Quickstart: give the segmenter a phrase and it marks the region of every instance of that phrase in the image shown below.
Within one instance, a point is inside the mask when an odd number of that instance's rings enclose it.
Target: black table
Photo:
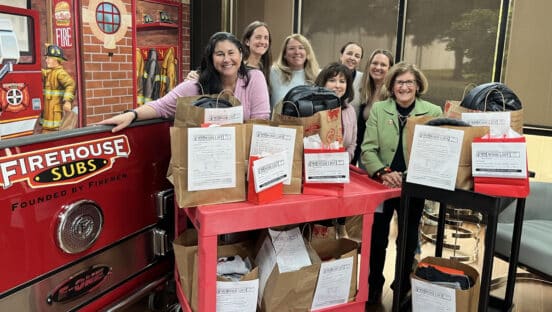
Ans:
[[[502,311],[511,311],[515,285],[515,281],[525,204],[525,198],[517,198],[515,219],[508,273],[507,285],[504,298],[498,298],[490,295],[490,287],[494,256],[496,233],[499,213],[511,202],[513,198],[492,196],[459,189],[452,191],[416,184],[404,182],[402,186],[400,208],[403,212],[398,220],[400,228],[406,229],[409,212],[410,198],[419,198],[436,201],[440,203],[437,232],[437,239],[435,253],[436,258],[442,256],[445,222],[446,205],[453,205],[479,212],[486,216],[487,223],[484,246],[484,255],[481,276],[481,291],[479,300],[478,311],[486,311],[489,306],[495,307]],[[393,297],[393,311],[399,311],[402,296],[400,292],[402,283],[407,282],[402,280],[402,272],[404,264],[406,241],[406,231],[399,231],[395,272],[395,289]]]

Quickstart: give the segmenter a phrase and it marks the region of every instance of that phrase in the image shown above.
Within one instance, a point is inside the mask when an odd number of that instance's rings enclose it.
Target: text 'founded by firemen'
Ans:
[[[127,174],[125,173],[115,175],[111,176],[100,179],[89,181],[86,183],[82,183],[63,190],[39,195],[29,199],[25,199],[20,201],[14,202],[11,205],[11,210],[14,211],[19,208],[29,208],[39,204],[45,203],[53,200],[57,200],[61,198],[66,197],[73,194],[90,190],[94,190],[90,194],[97,196],[102,193],[93,189],[100,187],[105,186],[111,183],[115,183],[122,180],[127,178]]]

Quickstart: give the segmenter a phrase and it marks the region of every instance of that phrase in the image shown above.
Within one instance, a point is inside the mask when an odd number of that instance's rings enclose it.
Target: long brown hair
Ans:
[[[371,106],[374,102],[378,100],[382,100],[381,94],[376,94],[376,84],[374,80],[370,74],[370,66],[375,56],[379,54],[383,54],[388,58],[389,62],[389,69],[394,65],[394,59],[392,54],[388,50],[382,49],[375,49],[371,54],[366,65],[363,77],[361,83],[361,103],[365,103],[367,106]]]
[[[270,30],[268,26],[265,22],[258,21],[254,21],[245,27],[243,34],[242,41],[244,48],[244,55],[243,59],[247,60],[250,54],[251,54],[249,46],[246,44],[246,40],[251,41],[251,38],[255,30],[260,27],[265,27],[269,34],[269,42],[267,50],[261,57],[260,69],[268,80],[270,71],[270,67],[272,64],[271,45],[272,47],[272,36]]]

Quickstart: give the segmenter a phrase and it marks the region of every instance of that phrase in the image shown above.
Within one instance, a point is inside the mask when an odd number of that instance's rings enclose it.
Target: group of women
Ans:
[[[285,39],[277,59],[271,64],[271,38],[268,26],[264,22],[255,21],[246,27],[242,42],[230,33],[220,32],[213,34],[204,51],[200,67],[189,75],[187,79],[161,98],[103,121],[99,124],[114,124],[113,132],[121,130],[134,121],[159,117],[174,117],[177,99],[181,97],[203,94],[216,94],[224,90],[232,90],[235,97],[241,101],[245,119],[268,119],[275,104],[282,100],[288,90],[298,85],[311,84],[325,87],[335,92],[342,102],[343,142],[353,164],[357,164],[367,171],[368,175],[390,187],[400,187],[406,167],[404,130],[407,117],[415,115],[441,116],[441,108],[419,98],[427,89],[427,79],[415,65],[402,62],[395,65],[392,54],[388,51],[381,49],[374,50],[369,57],[364,73],[358,70],[365,51],[359,43],[347,42],[340,51],[339,62],[331,63],[321,70],[311,45],[305,37],[299,34],[292,34]],[[382,212],[375,213],[371,237],[369,288],[368,304],[380,303],[384,284],[383,269],[389,233],[389,226],[394,210],[399,211],[399,197],[385,202]],[[411,204],[410,220],[407,229],[398,229],[408,233],[406,269],[411,267],[417,245],[417,232],[423,204],[422,199]],[[340,232],[344,229],[344,218],[337,221]],[[410,271],[404,271],[405,281]]]

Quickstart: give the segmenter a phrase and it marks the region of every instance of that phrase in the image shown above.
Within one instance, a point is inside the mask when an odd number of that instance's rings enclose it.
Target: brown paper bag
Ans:
[[[230,91],[223,91],[218,94],[202,95],[183,97],[177,99],[176,112],[174,122],[174,127],[197,127],[201,126],[204,122],[205,118],[205,109],[203,108],[192,105],[195,101],[202,97],[210,97],[214,99],[223,99],[227,101],[234,106],[240,106],[241,104],[237,98],[232,95]]]
[[[455,311],[460,311],[473,312],[478,311],[479,298],[480,294],[480,278],[479,273],[476,268],[460,262],[456,260],[436,257],[426,257],[419,262],[422,263],[450,268],[460,270],[474,282],[473,286],[465,290],[458,289],[454,290],[455,294]],[[414,301],[427,299],[427,294],[434,292],[423,287],[415,289],[413,285],[412,292],[412,297]],[[427,281],[417,276],[415,272],[410,274],[411,280],[418,280],[429,283],[433,283],[431,281]],[[433,284],[434,287],[447,287],[445,286]]]
[[[329,110],[320,111],[309,117],[294,117],[281,114],[282,106],[282,102],[278,102],[273,110],[272,119],[275,123],[284,125],[299,125],[303,126],[303,134],[305,137],[310,136],[315,134],[319,134],[323,143],[329,144],[335,141],[342,143],[343,139],[342,133],[341,112],[341,108]]]
[[[317,253],[311,246],[309,242],[305,238],[305,245],[312,264],[295,271],[280,273],[277,263],[275,264],[266,281],[260,304],[262,311],[270,312],[289,311],[308,311],[310,310],[318,276],[321,261]],[[270,236],[267,231],[263,231],[259,236],[256,250],[258,250],[266,238],[270,240]],[[283,231],[291,228],[295,226],[289,226],[273,228],[275,230]],[[257,263],[261,264],[262,260],[258,259]],[[272,260],[276,263],[276,258]]]
[[[469,190],[473,189],[472,165],[471,150],[471,144],[474,138],[478,138],[483,136],[489,132],[489,127],[478,127],[442,126],[451,129],[462,130],[464,133],[462,144],[462,148],[458,168],[458,170],[455,187],[459,189],[464,189]],[[406,126],[407,151],[406,153],[407,157],[406,161],[408,165],[414,133],[414,127],[419,124],[424,125],[430,120],[437,118],[438,117],[425,116],[409,117]]]
[[[59,130],[68,130],[76,128],[78,120],[78,115],[74,112],[72,111],[68,111],[70,112],[65,112],[63,113],[63,117],[61,121],[61,126],[60,124]]]
[[[341,238],[337,240],[330,238],[326,240],[319,239],[311,241],[311,246],[318,254],[318,255],[323,262],[330,261],[334,261],[337,259],[343,259],[353,257],[353,264],[350,287],[349,290],[349,303],[355,300],[357,288],[358,252],[359,244],[353,240]]]
[[[188,152],[187,148],[188,144],[188,132],[186,127],[173,127],[170,129],[171,143],[171,159],[167,175],[167,178],[173,183],[177,202],[179,207],[184,208],[201,205],[241,201],[245,201],[246,197],[246,185],[245,178],[246,174],[245,155],[245,125],[228,125],[228,127],[234,127],[236,131],[236,186],[232,188],[192,191],[188,191],[188,181],[187,177],[188,171]]]
[[[252,136],[252,128],[254,124],[257,124],[292,128],[296,129],[295,145],[292,169],[291,185],[283,184],[283,194],[301,194],[302,181],[303,149],[303,130],[302,126],[290,125],[279,125],[273,122],[265,120],[251,120],[246,122],[246,158],[249,155]]]
[[[481,112],[481,111],[469,109],[464,107],[460,106],[461,101],[452,101],[448,100],[445,104],[444,111],[444,115],[449,118],[460,119],[462,118],[462,113],[473,112]],[[519,134],[523,134],[523,109],[514,111],[510,111],[510,127]]]
[[[194,229],[188,229],[178,237],[173,243],[173,248],[175,256],[175,260],[178,271],[183,293],[189,302],[193,311],[198,311],[198,290],[199,284],[197,255],[198,247],[197,231]],[[249,241],[245,241],[236,243],[217,246],[217,257],[225,257],[239,255],[244,259],[248,258],[252,261],[253,257],[253,242]],[[258,267],[253,263],[254,267],[250,272],[242,277],[239,281],[245,281],[258,279]],[[222,277],[217,277],[217,281],[229,281]]]

